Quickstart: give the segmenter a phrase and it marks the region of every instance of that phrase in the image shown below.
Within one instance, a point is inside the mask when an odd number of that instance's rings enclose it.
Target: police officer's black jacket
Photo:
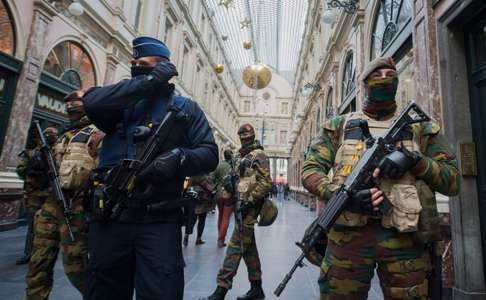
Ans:
[[[161,121],[164,116],[168,106],[174,104],[174,99],[179,100],[183,99],[182,111],[177,115],[182,117],[177,120],[169,139],[161,153],[177,148],[181,150],[184,157],[176,176],[171,180],[158,184],[156,195],[145,203],[139,203],[142,207],[131,207],[122,214],[121,221],[138,222],[169,221],[179,220],[181,209],[154,213],[146,212],[146,205],[169,200],[175,200],[180,196],[184,177],[208,173],[214,170],[218,163],[218,148],[215,143],[212,131],[204,114],[198,104],[191,100],[173,95],[174,85],[161,86],[153,82],[150,76],[142,75],[129,80],[125,80],[113,85],[91,88],[84,96],[84,104],[87,115],[99,129],[106,133],[100,153],[100,169],[108,169],[117,164],[121,159],[134,157],[134,152],[138,147],[134,146],[133,128],[150,119],[153,122]]]

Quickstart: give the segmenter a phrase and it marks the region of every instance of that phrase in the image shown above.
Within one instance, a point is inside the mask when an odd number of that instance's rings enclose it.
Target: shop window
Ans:
[[[76,88],[81,89],[86,89],[94,85],[95,85],[96,80],[93,63],[88,54],[79,44],[71,41],[65,41],[55,46],[50,52],[44,65],[44,71],[45,71]]]
[[[397,39],[411,21],[412,1],[406,0],[380,0],[380,2],[375,20],[371,44],[371,59],[381,56],[386,52]]]
[[[15,49],[15,40],[13,20],[11,17],[4,1],[0,0],[0,51],[6,53],[10,55],[14,55]]]

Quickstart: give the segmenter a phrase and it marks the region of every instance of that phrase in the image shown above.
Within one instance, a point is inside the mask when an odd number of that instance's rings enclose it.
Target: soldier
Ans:
[[[191,224],[193,229],[197,221],[198,224],[197,229],[197,238],[195,244],[197,245],[201,245],[205,243],[202,239],[202,235],[205,227],[207,212],[212,208],[211,201],[211,195],[214,187],[212,185],[210,177],[207,175],[201,175],[199,176],[195,176],[190,178],[189,185],[197,192],[198,196],[198,201],[195,206],[195,216],[192,221]],[[187,246],[188,242],[189,234],[186,233],[183,242],[184,246]],[[189,231],[192,232],[193,230]]]
[[[249,124],[245,124],[239,127],[238,133],[242,146],[239,152],[238,165],[239,179],[237,191],[231,191],[238,193],[241,204],[244,208],[242,212],[243,218],[243,227],[241,232],[236,224],[229,244],[226,253],[222,268],[219,271],[217,278],[217,289],[205,300],[217,300],[224,299],[227,292],[232,286],[233,279],[237,272],[242,257],[248,269],[248,274],[251,287],[247,293],[237,298],[239,300],[264,299],[265,297],[262,287],[261,274],[261,267],[254,232],[254,224],[258,223],[257,218],[264,200],[271,188],[272,182],[270,175],[269,164],[269,160],[260,144],[255,138],[254,128]],[[232,190],[231,186],[227,186],[226,190]]]
[[[224,178],[230,174],[232,163],[233,165],[233,154],[230,149],[226,149],[223,154],[224,156],[224,160],[220,162],[218,166],[213,174],[214,180],[217,187],[216,195],[215,195],[217,203],[218,213],[218,239],[217,243],[219,248],[225,247],[226,245],[225,241],[230,221],[230,218],[234,208],[234,203],[232,203],[232,199],[228,192],[224,188]]]
[[[94,168],[97,155],[97,147],[104,135],[85,117],[81,91],[76,91],[64,97],[70,122],[70,128],[59,139],[54,148],[55,159],[59,168],[59,180],[65,196],[71,204],[72,213],[69,217],[71,226],[75,241],[71,241],[62,208],[51,192],[42,206],[35,223],[32,256],[28,266],[26,295],[25,299],[30,300],[48,299],[53,284],[53,271],[60,248],[63,258],[64,270],[69,280],[82,295],[85,288],[84,282],[87,254],[86,236],[87,230],[84,213],[81,204],[84,185],[89,176],[89,172]]]
[[[24,250],[24,255],[17,260],[15,264],[19,265],[28,263],[31,255],[33,238],[33,226],[35,214],[41,207],[48,195],[48,179],[45,175],[46,170],[39,149],[39,138],[34,126],[32,126],[28,143],[25,150],[20,153],[20,161],[16,169],[18,175],[24,182],[24,205],[26,213],[26,218],[28,223],[27,232]],[[57,129],[53,127],[48,127],[43,131],[47,143],[52,147],[56,142],[58,133]]]
[[[385,157],[373,174],[379,184],[375,187],[367,187],[351,196],[351,201],[328,234],[328,245],[322,262],[319,283],[322,299],[366,299],[376,264],[385,299],[426,299],[428,294],[428,283],[426,276],[430,269],[430,258],[426,245],[441,239],[434,191],[447,195],[457,195],[461,183],[456,159],[443,136],[439,134],[440,127],[432,122],[411,125],[402,135],[395,151]],[[379,58],[370,63],[365,70],[361,79],[366,91],[362,111],[335,117],[325,123],[319,136],[313,141],[302,170],[303,185],[322,200],[326,202],[344,181],[366,148],[359,120],[367,121],[372,135],[376,137],[384,133],[397,115],[395,99],[398,83],[398,78],[395,65],[391,58]],[[380,205],[386,198],[393,206],[388,212],[380,211]]]
[[[132,78],[109,86],[92,88],[84,95],[87,114],[100,129],[107,133],[100,154],[98,192],[103,190],[105,173],[117,167],[123,159],[136,159],[146,148],[147,142],[159,126],[167,138],[152,152],[156,158],[142,166],[133,185],[133,195],[124,195],[116,214],[109,208],[98,203],[104,203],[103,199],[91,201],[92,219],[89,232],[89,269],[87,300],[102,299],[131,299],[135,290],[138,299],[183,299],[184,282],[181,227],[183,212],[179,204],[185,177],[209,173],[216,168],[218,161],[218,150],[210,127],[204,113],[196,102],[176,94],[174,85],[168,82],[171,78],[178,75],[176,68],[170,61],[170,51],[164,43],[152,37],[137,37],[133,42]],[[170,122],[163,122],[167,115]],[[146,185],[148,190],[144,193]]]

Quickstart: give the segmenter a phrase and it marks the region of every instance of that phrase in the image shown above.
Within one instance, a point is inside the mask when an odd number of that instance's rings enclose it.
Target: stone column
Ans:
[[[15,172],[15,168],[18,162],[18,155],[23,149],[28,136],[28,132],[36,98],[38,86],[43,65],[46,35],[52,18],[56,13],[53,7],[45,1],[37,0],[34,3],[33,19],[24,62],[17,84],[17,88],[12,107],[10,117],[7,128],[2,154],[0,158],[0,230],[7,229],[15,227],[23,194],[23,182],[19,180]]]
[[[108,85],[114,83],[115,79],[115,74],[116,68],[119,62],[117,57],[111,54],[107,54],[107,63],[104,81],[104,85]]]
[[[429,113],[431,117],[441,124],[442,121],[442,114],[439,90],[439,69],[437,51],[436,24],[432,7],[431,1],[421,0],[414,0],[412,13],[415,71],[416,101],[425,111]]]

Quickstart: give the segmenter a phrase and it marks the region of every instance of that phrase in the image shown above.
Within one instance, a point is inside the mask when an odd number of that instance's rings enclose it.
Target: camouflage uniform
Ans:
[[[265,197],[271,188],[272,181],[270,176],[269,161],[258,141],[255,141],[255,143],[247,149],[240,150],[241,157],[237,159],[239,166],[243,160],[248,160],[251,164],[240,178],[240,183],[246,178],[255,176],[256,180],[248,188],[246,192],[242,193],[241,184],[238,185],[238,192],[243,203],[248,202],[250,206],[244,211],[243,220],[244,225],[242,237],[236,225],[229,243],[227,249],[222,268],[219,271],[217,278],[217,285],[226,289],[231,289],[233,277],[236,275],[241,258],[243,258],[248,269],[248,275],[250,282],[261,281],[261,268],[254,232],[254,224],[256,223],[260,208]],[[243,241],[243,254],[240,245],[241,238]]]
[[[426,274],[430,267],[429,257],[424,245],[415,241],[412,232],[400,233],[396,230],[385,228],[380,218],[369,218],[362,223],[350,224],[346,216],[353,214],[345,210],[328,234],[328,245],[321,266],[321,275],[319,279],[321,299],[366,299],[371,280],[376,265],[385,297],[389,299],[427,299],[427,285]],[[348,116],[336,116],[325,123],[320,134],[312,143],[302,170],[303,183],[306,188],[322,200],[327,201],[349,173],[346,164],[335,160],[341,146],[344,127]],[[461,184],[455,156],[449,148],[443,136],[438,133],[440,128],[435,123],[425,123],[412,126],[414,134],[418,137],[420,150],[423,156],[419,163],[407,173],[416,180],[421,180],[433,190],[446,195],[456,195]],[[363,216],[359,215],[357,220],[362,220]],[[364,146],[357,144],[356,149]],[[359,153],[355,159],[359,160]]]
[[[35,223],[33,249],[26,278],[27,284],[25,300],[35,300],[48,299],[53,283],[53,271],[59,250],[60,249],[63,256],[64,271],[74,287],[83,293],[85,276],[84,272],[87,262],[87,226],[82,206],[82,192],[78,192],[84,187],[80,183],[77,188],[63,189],[64,195],[71,203],[70,225],[75,239],[74,243],[70,239],[62,208],[51,192],[43,205]],[[58,140],[54,153],[58,167],[68,153],[65,146],[82,133],[90,135],[85,145],[90,156],[97,157],[97,147],[103,135],[93,125],[85,124],[67,132]],[[91,170],[92,166],[86,166],[87,172]]]

